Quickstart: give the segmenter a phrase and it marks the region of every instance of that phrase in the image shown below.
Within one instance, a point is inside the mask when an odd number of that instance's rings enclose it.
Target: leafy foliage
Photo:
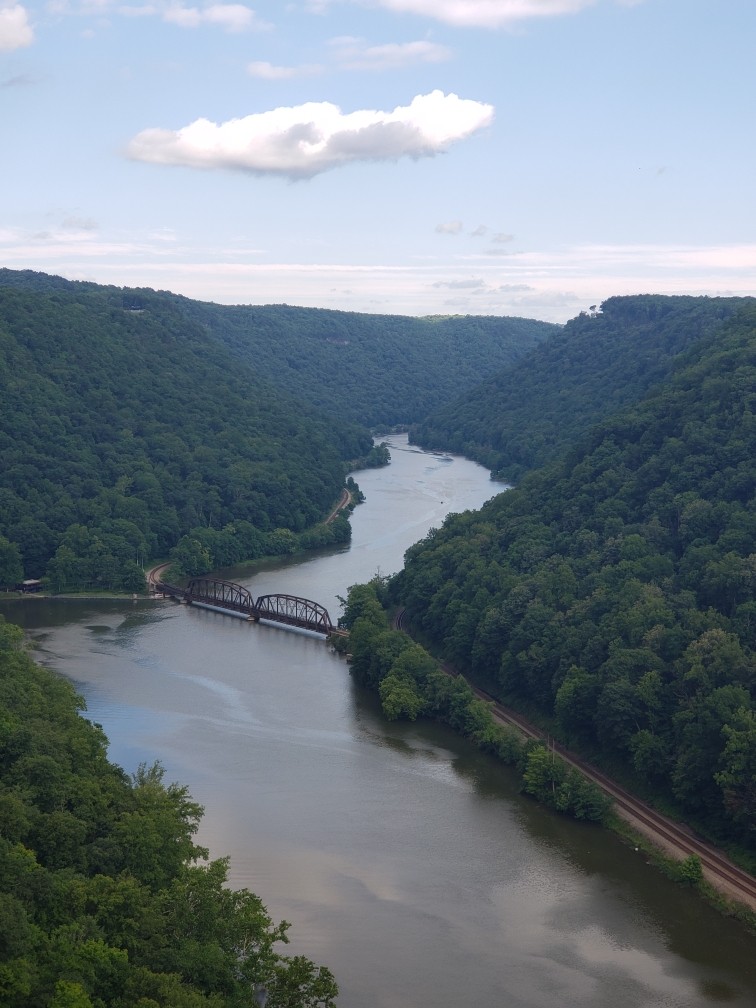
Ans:
[[[438,316],[419,318],[391,315],[375,315],[278,305],[220,307],[176,297],[176,304],[189,320],[201,322],[213,336],[246,364],[253,363],[258,372],[292,395],[313,403],[323,411],[380,430],[417,422],[465,389],[472,389],[493,371],[508,367],[543,341],[561,330],[559,326],[530,319],[492,316]]]
[[[413,721],[422,716],[446,724],[504,763],[516,766],[522,773],[522,790],[560,812],[585,821],[602,822],[609,812],[611,801],[594,783],[566,765],[562,759],[539,743],[524,742],[516,733],[495,721],[489,705],[478,698],[465,679],[448,675],[425,649],[403,633],[390,629],[382,600],[386,598],[386,585],[382,579],[376,578],[368,584],[351,586],[345,605],[344,624],[350,628],[349,646],[352,673],[361,684],[378,692],[384,714],[390,720],[403,719]]]
[[[458,451],[483,463],[504,479],[515,481],[532,469],[554,461],[595,425],[623,407],[639,400],[655,385],[666,380],[678,364],[677,358],[706,333],[713,333],[745,303],[745,298],[705,298],[646,295],[607,299],[597,314],[582,313],[520,360],[486,381],[471,393],[461,395],[412,427],[411,439],[430,448]]]
[[[390,426],[415,420],[463,387],[478,382],[490,367],[510,363],[558,327],[525,319],[465,318],[418,319],[322,311],[285,306],[227,307],[197,302],[168,293],[76,283],[30,271],[0,270],[0,394],[3,402],[0,459],[0,586],[11,582],[18,569],[2,543],[19,552],[26,577],[48,576],[55,591],[87,586],[136,591],[144,587],[142,569],[147,557],[163,556],[177,544],[187,572],[278,552],[277,529],[297,535],[317,524],[338,497],[346,467],[387,464],[386,446],[374,446],[364,424]],[[313,535],[321,543],[346,540],[339,527]]]
[[[136,591],[145,584],[141,570],[148,556],[164,555],[183,536],[199,528],[223,536],[233,553],[245,538],[266,552],[265,535],[280,527],[298,534],[327,515],[343,484],[346,460],[369,453],[373,444],[366,430],[324,419],[315,409],[266,384],[251,366],[244,366],[209,336],[200,324],[188,321],[169,296],[142,293],[137,310],[119,289],[67,283],[46,292],[0,285],[0,393],[4,405],[0,436],[0,535],[21,552],[26,577],[47,574],[58,590],[86,584]],[[10,562],[1,549],[0,561]]]
[[[104,733],[79,715],[82,703],[68,683],[35,665],[23,648],[20,630],[0,621],[0,1002],[12,1008],[248,1008],[254,984],[265,985],[271,1008],[332,1008],[338,990],[330,972],[302,957],[285,957],[276,947],[287,941],[288,923],[275,924],[256,894],[227,888],[227,860],[206,861],[207,852],[193,842],[202,811],[181,785],[165,784],[160,766],[141,767],[131,780],[107,759]]]
[[[597,426],[556,463],[525,478],[519,487],[497,496],[479,512],[453,516],[406,553],[405,568],[388,587],[424,631],[442,643],[449,658],[512,703],[540,716],[568,743],[583,749],[643,792],[656,795],[714,838],[756,853],[754,697],[756,693],[756,499],[756,308],[749,302],[716,332],[709,332],[680,358],[676,372],[637,403]]]

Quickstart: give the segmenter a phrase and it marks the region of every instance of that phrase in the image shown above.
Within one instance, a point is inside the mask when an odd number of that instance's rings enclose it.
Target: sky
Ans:
[[[611,296],[641,293],[756,296],[756,0],[266,0],[248,3],[207,0],[0,0],[0,265],[120,286],[149,287],[225,304],[286,304],[405,315],[510,314],[561,323]]]

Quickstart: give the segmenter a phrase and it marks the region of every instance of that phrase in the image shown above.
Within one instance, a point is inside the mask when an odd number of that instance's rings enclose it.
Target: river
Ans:
[[[603,830],[563,820],[519,795],[511,775],[438,726],[385,723],[374,699],[354,686],[347,665],[320,639],[165,601],[53,601],[31,599],[4,607],[5,616],[25,626],[40,660],[73,681],[86,700],[89,718],[105,727],[113,760],[132,772],[143,761],[161,760],[169,778],[185,784],[206,810],[198,839],[216,856],[231,855],[231,882],[259,893],[275,918],[292,921],[290,950],[329,965],[341,986],[340,1008],[457,1008],[471,1005],[510,1008],[696,1008],[713,1005],[756,1006],[755,940],[649,867],[642,858]],[[406,438],[391,437],[392,465],[355,475],[368,500],[354,511],[352,545],[338,552],[231,573],[256,595],[284,591],[324,603],[335,620],[348,585],[400,569],[404,550],[451,512],[479,506],[498,489],[485,470],[462,458],[427,454],[407,446]]]

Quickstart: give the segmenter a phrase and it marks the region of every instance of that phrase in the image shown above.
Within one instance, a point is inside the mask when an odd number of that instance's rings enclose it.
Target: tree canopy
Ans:
[[[667,802],[708,835],[756,855],[754,698],[756,694],[756,415],[756,308],[751,300],[719,328],[704,335],[681,356],[672,375],[642,399],[594,427],[558,461],[525,477],[519,486],[496,497],[479,511],[453,516],[410,550],[390,589],[425,633],[442,642],[446,657],[512,704],[538,716],[568,743],[582,749],[640,790]]]
[[[422,415],[464,385],[479,382],[488,367],[514,360],[559,327],[522,319],[476,318],[412,319],[275,306],[231,307],[200,303],[165,292],[100,286],[27,271],[0,270],[0,395],[4,407],[0,437],[0,588],[18,580],[18,559],[25,577],[48,576],[54,590],[88,586],[134,591],[145,586],[141,570],[147,558],[165,555],[176,546],[187,568],[223,566],[273,552],[322,520],[338,497],[349,466],[385,464],[386,450],[374,449],[367,426],[404,424]],[[344,541],[344,530],[338,526],[309,536],[315,542]]]
[[[144,582],[140,571],[148,557],[166,554],[182,536],[199,528],[255,539],[248,527],[261,536],[281,527],[298,533],[322,520],[340,494],[348,460],[368,454],[373,444],[366,428],[324,417],[316,408],[273,387],[209,337],[201,325],[188,322],[170,298],[142,296],[138,310],[108,288],[70,286],[50,291],[33,291],[0,285],[0,393],[4,407],[0,432],[0,537],[19,550],[26,577],[49,575],[54,586],[62,589],[84,583],[135,591]],[[0,573],[8,584],[8,547],[0,549]]]
[[[33,663],[23,647],[21,631],[0,620],[0,1002],[8,1008],[225,1008],[249,1008],[256,984],[268,991],[268,1008],[333,1008],[338,988],[330,971],[301,956],[286,957],[288,922],[275,923],[258,897],[247,890],[232,890],[226,885],[227,860],[207,861],[207,852],[193,842],[202,811],[182,785],[166,783],[161,766],[141,766],[132,778],[107,760],[107,742],[101,730],[80,716],[84,704],[67,682]]]
[[[597,423],[644,396],[655,385],[665,381],[679,364],[678,358],[705,334],[714,333],[748,301],[742,298],[669,297],[653,295],[609,298],[597,313],[582,313],[525,357],[500,370],[473,391],[463,393],[412,427],[411,438],[426,447],[456,451],[482,462],[502,478],[516,482],[529,470],[554,461]]]

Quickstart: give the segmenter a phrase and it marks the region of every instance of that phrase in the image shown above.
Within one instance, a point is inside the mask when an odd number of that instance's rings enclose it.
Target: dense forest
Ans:
[[[132,778],[107,760],[106,741],[100,729],[80,717],[81,702],[68,682],[33,664],[23,645],[21,631],[0,620],[0,999],[4,1008],[250,1008],[255,988],[266,991],[268,1008],[331,1008],[338,990],[331,972],[301,956],[287,957],[282,951],[289,924],[273,922],[257,895],[226,887],[226,860],[211,861],[193,839],[203,811],[179,784],[166,784],[160,766],[141,767]]]
[[[372,445],[367,422],[391,424],[416,416],[427,400],[438,404],[458,377],[447,368],[455,353],[467,357],[466,380],[480,380],[489,357],[499,363],[522,353],[555,328],[526,320],[417,320],[278,307],[254,309],[203,305],[168,293],[76,283],[29,271],[0,270],[0,586],[45,576],[56,592],[84,586],[133,591],[144,589],[143,567],[148,558],[170,554],[179,572],[195,574],[262,556],[349,540],[348,520],[318,525],[338,498],[347,468],[386,461]]]
[[[280,528],[297,532],[322,519],[339,495],[344,480],[345,460],[366,454],[373,444],[366,429],[330,420],[264,382],[211,340],[199,325],[189,325],[169,301],[158,298],[148,307],[135,312],[113,302],[107,290],[34,292],[0,286],[0,392],[4,417],[0,431],[0,534],[17,548],[25,577],[48,575],[57,589],[89,583],[134,590],[143,587],[142,569],[148,558],[164,554],[193,528],[230,529],[251,558],[265,549],[261,537]],[[12,550],[4,544],[6,564],[0,583],[13,583]]]
[[[506,368],[561,330],[557,325],[521,318],[487,316],[437,316],[421,318],[363,314],[286,306],[246,306],[226,308],[182,300],[178,302],[191,318],[200,318],[210,331],[244,362],[252,361],[291,394],[304,396],[321,408],[377,430],[409,426],[466,390],[471,390],[493,371]]]
[[[288,305],[228,306],[196,301],[163,291],[108,287],[27,271],[0,270],[0,287],[11,287],[33,293],[60,294],[83,299],[88,295],[133,312],[162,312],[232,354],[238,363],[289,397],[316,407],[323,415],[381,431],[420,420],[465,389],[472,389],[491,373],[506,367],[558,332],[561,327],[531,319],[493,316],[439,316],[420,318],[302,308]]]
[[[675,372],[646,396],[595,427],[556,462],[525,477],[517,488],[494,497],[482,510],[453,516],[407,552],[405,567],[389,585],[394,601],[406,607],[416,627],[442,644],[447,659],[504,700],[535,717],[568,744],[583,751],[641,793],[654,797],[713,839],[737,849],[756,866],[756,599],[756,306],[751,299],[720,327],[699,326],[704,335],[679,357]],[[597,318],[580,326],[602,325]]]
[[[556,460],[593,425],[639,399],[653,386],[665,380],[678,365],[677,357],[707,333],[714,334],[748,299],[738,298],[671,297],[644,295],[607,299],[598,312],[582,313],[527,356],[485,381],[472,392],[461,395],[411,427],[411,439],[425,447],[459,452],[484,464],[499,477],[514,483],[530,470]]]

